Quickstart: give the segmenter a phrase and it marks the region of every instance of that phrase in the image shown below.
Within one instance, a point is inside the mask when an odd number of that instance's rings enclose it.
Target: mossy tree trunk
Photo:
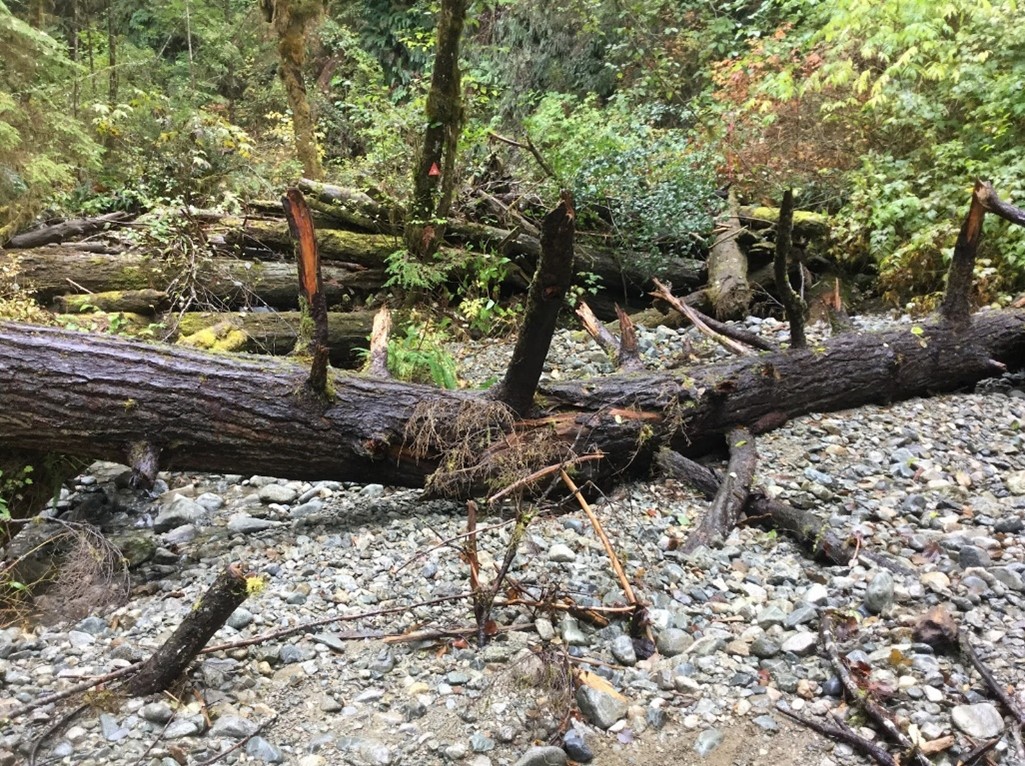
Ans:
[[[278,38],[279,72],[292,113],[293,130],[297,157],[303,167],[304,176],[316,180],[322,180],[324,176],[315,134],[315,125],[302,72],[306,54],[306,33],[308,26],[320,16],[324,8],[323,0],[263,0],[262,7],[264,18],[273,25]]]
[[[456,148],[463,121],[459,59],[459,46],[468,3],[464,0],[441,0],[437,31],[436,52],[431,84],[426,106],[426,124],[421,151],[414,168],[413,194],[405,229],[406,248],[418,258],[427,258],[437,250],[444,233],[444,221],[450,210],[453,193]]]

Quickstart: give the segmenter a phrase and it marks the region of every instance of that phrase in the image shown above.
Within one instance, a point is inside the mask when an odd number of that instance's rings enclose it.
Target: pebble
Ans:
[[[895,585],[893,577],[888,570],[880,570],[871,580],[866,590],[865,597],[865,607],[871,614],[879,614],[887,610],[893,602]]]
[[[1004,729],[1004,722],[1002,716],[994,705],[990,703],[979,703],[968,705],[957,705],[951,711],[951,718],[955,726],[969,736],[976,739],[987,739],[995,737],[1002,733]]]
[[[594,758],[594,754],[591,748],[587,744],[583,735],[577,728],[570,728],[565,734],[563,738],[563,749],[568,757],[572,760],[579,763],[590,763]]]
[[[514,766],[565,766],[567,759],[567,754],[562,748],[551,746],[536,746],[529,749],[515,762]]]
[[[582,685],[577,689],[576,700],[581,712],[587,720],[602,729],[608,729],[620,719],[626,715],[628,706],[624,700],[586,685]]]
[[[720,730],[716,729],[706,729],[699,734],[695,742],[694,749],[700,756],[706,756],[722,743],[724,736]]]
[[[501,631],[478,650],[475,637],[385,645],[372,636],[473,623],[468,603],[416,606],[413,602],[462,593],[467,587],[467,567],[454,550],[436,545],[465,531],[465,507],[399,488],[351,483],[283,481],[269,477],[162,474],[165,494],[156,499],[114,486],[103,463],[62,497],[60,508],[74,509],[112,491],[129,510],[103,522],[106,533],[139,537],[132,559],[139,593],[128,603],[62,624],[0,629],[0,710],[147,655],[178,626],[226,561],[240,560],[266,578],[266,587],[233,613],[215,643],[315,620],[399,606],[400,612],[316,627],[283,639],[202,658],[191,672],[205,690],[213,724],[208,732],[201,710],[187,699],[176,711],[161,699],[126,700],[119,711],[89,714],[45,746],[39,757],[91,764],[139,761],[155,732],[170,721],[168,745],[186,746],[201,760],[278,712],[282,718],[237,757],[252,762],[395,764],[451,762],[476,766],[585,762],[585,749],[600,763],[611,748],[636,761],[636,747],[661,747],[690,732],[710,751],[741,722],[752,722],[751,742],[791,725],[772,714],[777,700],[826,721],[843,693],[827,661],[818,654],[817,621],[824,608],[867,611],[858,631],[837,637],[841,653],[896,693],[888,702],[932,739],[953,732],[961,752],[970,738],[1008,735],[973,672],[945,651],[912,641],[908,626],[929,609],[944,604],[1004,684],[1025,687],[1025,564],[1025,479],[1025,401],[999,393],[957,395],[794,418],[785,427],[758,437],[760,482],[773,497],[810,510],[839,533],[860,539],[863,551],[884,554],[915,575],[890,577],[865,556],[843,567],[820,567],[785,537],[747,526],[733,531],[725,546],[682,555],[676,550],[705,501],[683,484],[659,481],[625,484],[596,506],[647,609],[656,644],[628,637],[626,621],[614,616],[606,629],[541,609],[496,605],[491,618],[502,628],[518,622],[529,630]],[[571,597],[576,607],[623,605],[623,593],[584,514],[568,509],[533,519],[509,570],[528,600]],[[558,738],[566,697],[563,650],[629,698],[629,702],[582,684],[575,694],[585,720]],[[609,367],[597,354],[587,358],[590,341],[560,330],[547,369],[565,378]],[[688,347],[718,356],[693,333],[639,331],[660,354],[646,357],[652,366]],[[500,527],[477,535],[483,575],[490,577],[505,556],[511,529]],[[0,762],[29,738],[28,724],[46,725],[51,711],[13,721],[0,738]],[[473,376],[487,368],[476,360],[489,355],[504,370],[503,344],[478,345]],[[852,766],[857,762],[838,744],[814,766]],[[775,340],[786,332],[778,322],[752,324]],[[175,766],[166,750],[149,758],[156,765]],[[529,748],[536,741],[564,746]]]

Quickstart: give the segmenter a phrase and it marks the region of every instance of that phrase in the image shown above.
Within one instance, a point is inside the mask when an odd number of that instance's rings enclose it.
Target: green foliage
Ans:
[[[31,475],[34,470],[32,466],[24,466],[20,475],[4,477],[3,471],[0,471],[0,522],[10,521],[10,504],[23,490],[33,484]]]
[[[1025,78],[1025,34],[1016,0],[988,3],[911,1],[831,0],[813,6],[797,25],[778,28],[772,40],[734,61],[719,83],[723,93],[743,76],[749,78],[747,113],[761,113],[763,126],[789,118],[802,104],[814,106],[817,114],[804,111],[804,117],[843,129],[807,132],[803,152],[818,169],[863,155],[846,174],[846,197],[838,208],[836,254],[851,261],[876,264],[885,292],[897,303],[938,292],[975,177],[991,178],[1000,194],[1021,201],[1025,163],[1019,149],[1025,139],[1025,104],[1020,87]],[[979,273],[981,298],[1025,285],[1025,236],[1001,224],[992,226],[983,242]]]
[[[70,62],[58,42],[14,17],[4,3],[0,2],[0,98],[0,243],[42,209],[53,191],[69,187],[75,182],[77,169],[96,166],[100,150],[73,117],[67,98],[67,82],[79,75],[80,70]]]
[[[388,348],[388,367],[393,376],[401,380],[423,383],[432,383],[436,386],[451,389],[458,388],[455,360],[443,347],[448,338],[446,323],[427,322],[414,322],[407,326],[404,336],[397,335],[389,339]]]
[[[128,101],[112,106],[100,101],[89,106],[91,128],[108,149],[103,171],[97,174],[93,189],[81,192],[79,200],[72,198],[69,203],[86,211],[98,211],[113,208],[147,208],[176,199],[188,204],[236,207],[238,196],[267,190],[254,164],[254,141],[242,128],[229,122],[222,113],[199,108],[176,106],[168,95],[154,91],[136,91]]]
[[[568,186],[574,192],[578,213],[590,217],[591,222],[604,221],[617,245],[651,254],[654,268],[663,256],[684,254],[711,231],[717,200],[714,196],[715,185],[709,156],[693,145],[686,131],[679,128],[664,128],[658,126],[670,109],[631,104],[619,97],[600,108],[595,98],[579,100],[567,96],[549,95],[544,98],[526,124],[556,175],[549,192],[554,196],[555,186]]]

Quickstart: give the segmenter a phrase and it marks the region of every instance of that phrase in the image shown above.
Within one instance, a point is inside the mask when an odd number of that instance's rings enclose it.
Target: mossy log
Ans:
[[[830,231],[830,221],[828,215],[811,211],[799,210],[793,210],[793,230],[794,234],[804,239],[818,238],[827,236]],[[764,206],[741,206],[738,211],[740,222],[753,229],[762,229],[774,226],[778,223],[780,215],[780,208]]]
[[[187,295],[194,286],[198,298],[229,308],[251,305],[265,305],[275,308],[298,308],[297,275],[295,262],[246,260],[223,257],[199,258],[193,263],[160,260],[132,253],[113,255],[81,252],[59,247],[45,247],[21,251],[21,284],[34,292],[39,302],[48,303],[58,296],[82,291],[101,292],[116,290],[177,290]],[[379,290],[386,279],[383,269],[369,268],[353,264],[326,263],[322,268],[328,305],[345,304]],[[184,276],[193,269],[195,274],[189,283]]]
[[[141,290],[119,290],[94,293],[64,295],[55,297],[54,307],[58,312],[72,314],[95,312],[123,312],[151,316],[165,311],[170,305],[169,296],[163,290],[143,289]]]
[[[513,464],[517,478],[567,455],[602,451],[604,459],[580,465],[581,477],[614,482],[648,468],[653,451],[664,444],[694,454],[722,444],[722,435],[739,424],[760,432],[793,416],[958,389],[1020,364],[1025,356],[1025,311],[979,313],[963,328],[936,321],[875,334],[850,333],[809,349],[769,353],[671,373],[624,373],[605,378],[541,386],[530,414],[513,423],[508,412],[481,392],[455,391],[337,372],[330,377],[331,399],[325,402],[301,395],[307,370],[292,360],[205,354],[194,350],[9,323],[0,326],[0,448],[55,451],[86,458],[126,462],[130,446],[145,442],[158,453],[161,468],[275,475],[300,479],[336,479],[420,487],[458,448],[476,460],[448,489],[464,494],[508,474]],[[481,446],[472,440],[498,431],[506,433]]]
[[[317,231],[317,246],[320,257],[325,261],[339,261],[379,269],[384,267],[386,257],[402,247],[402,240],[394,235],[368,233],[321,227]],[[283,254],[291,254],[293,246],[287,223],[283,220],[264,219],[246,220],[228,218],[223,220],[225,243],[247,256],[259,259],[278,259]]]
[[[301,318],[300,311],[288,312],[187,312],[179,318],[176,330],[178,344],[200,349],[278,355],[290,354],[295,347]],[[374,311],[328,312],[328,334],[329,358],[332,365],[341,368],[352,368],[361,366],[364,360],[359,351],[369,349],[368,339],[373,326]],[[409,319],[406,312],[397,312],[396,321],[401,325]]]

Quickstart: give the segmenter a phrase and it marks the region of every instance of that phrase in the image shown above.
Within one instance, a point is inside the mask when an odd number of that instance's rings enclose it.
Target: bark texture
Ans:
[[[573,277],[573,250],[576,215],[568,192],[559,206],[545,217],[541,231],[542,253],[538,267],[529,289],[525,314],[509,366],[503,380],[493,393],[496,399],[509,405],[513,411],[522,416],[531,409],[535,392],[542,373],[559,312],[563,305]]]
[[[238,564],[227,566],[198,601],[170,638],[144,663],[139,670],[125,685],[125,691],[132,696],[148,695],[167,690],[182,674],[197,654],[247,597],[247,585],[243,570]]]
[[[298,308],[297,276],[295,264],[276,261],[258,261],[220,257],[203,258],[187,264],[158,261],[145,256],[127,253],[116,255],[81,252],[57,246],[21,251],[21,284],[35,291],[35,298],[46,304],[57,296],[86,290],[94,292],[153,289],[166,291],[177,280],[180,285],[184,270],[194,269],[192,279],[199,297],[226,308],[265,304],[273,308]],[[328,263],[322,267],[325,296],[329,304],[337,305],[376,292],[386,279],[384,268],[374,269],[352,264]]]
[[[731,194],[727,222],[723,230],[717,232],[717,238],[710,249],[708,260],[708,292],[714,308],[715,317],[720,320],[736,319],[747,315],[752,298],[752,292],[748,282],[748,259],[741,249],[738,240],[741,230],[735,197]]]
[[[445,457],[444,425],[488,411],[485,396],[334,372],[330,375],[331,402],[318,401],[299,395],[308,371],[284,359],[240,358],[6,322],[0,328],[0,447],[58,452],[88,458],[126,462],[131,444],[147,440],[160,450],[163,469],[265,474],[302,479],[333,479],[419,487]],[[757,433],[811,410],[821,412],[957,389],[1021,364],[1025,354],[1025,312],[1008,310],[978,314],[967,328],[938,321],[882,333],[844,335],[814,348],[739,358],[714,366],[669,373],[625,373],[606,378],[541,386],[537,400],[538,417],[517,422],[509,439],[498,439],[481,455],[474,482],[483,481],[489,466],[532,433],[550,444],[570,445],[576,455],[601,450],[606,459],[581,465],[582,478],[618,480],[632,472],[645,470],[655,449],[667,444],[692,455],[720,445],[727,430],[745,424]],[[442,438],[416,451],[410,438],[426,417],[442,430]]]
[[[292,120],[297,158],[302,165],[305,176],[314,180],[323,179],[323,170],[315,134],[315,125],[302,71],[306,56],[306,31],[308,26],[319,17],[323,10],[323,0],[263,0],[265,19],[272,24],[278,37],[279,73],[292,113]]]
[[[407,249],[419,259],[433,255],[444,236],[445,221],[450,211],[453,191],[456,149],[464,118],[461,91],[461,75],[459,67],[459,47],[468,4],[466,0],[441,0],[438,18],[436,47],[431,84],[426,106],[426,124],[423,136],[423,144],[414,169],[412,201],[405,232]]]

